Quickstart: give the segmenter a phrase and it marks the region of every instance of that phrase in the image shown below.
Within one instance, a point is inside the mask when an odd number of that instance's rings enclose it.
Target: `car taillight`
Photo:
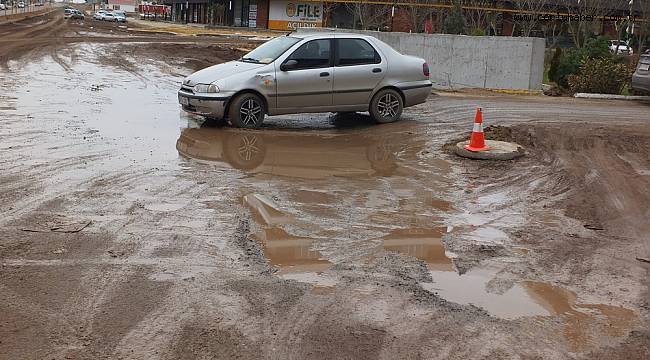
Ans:
[[[428,77],[430,76],[430,72],[429,67],[427,63],[425,63],[422,65],[423,71],[424,76]]]

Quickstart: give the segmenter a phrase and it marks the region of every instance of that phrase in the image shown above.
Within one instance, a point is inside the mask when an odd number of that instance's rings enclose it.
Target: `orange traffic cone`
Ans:
[[[469,145],[466,145],[463,147],[467,150],[475,152],[488,150],[489,148],[485,145],[485,141],[484,136],[483,129],[482,108],[478,107],[472,133],[471,136]]]

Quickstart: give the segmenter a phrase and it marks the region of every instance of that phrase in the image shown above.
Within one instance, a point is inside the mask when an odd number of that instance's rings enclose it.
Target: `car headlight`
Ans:
[[[219,89],[216,85],[212,84],[198,84],[194,86],[194,92],[197,93],[218,93]]]

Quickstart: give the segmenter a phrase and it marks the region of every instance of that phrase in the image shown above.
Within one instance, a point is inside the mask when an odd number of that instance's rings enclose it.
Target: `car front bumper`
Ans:
[[[223,119],[225,116],[226,105],[230,97],[219,94],[204,94],[198,95],[182,90],[178,90],[178,100],[184,111],[195,114],[218,119]]]

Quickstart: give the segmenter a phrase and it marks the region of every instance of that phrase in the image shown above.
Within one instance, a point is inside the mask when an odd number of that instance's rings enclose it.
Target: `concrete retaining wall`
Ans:
[[[23,9],[14,9],[15,13],[12,13],[11,10],[4,11],[0,11],[0,24],[10,22],[15,22],[29,18],[40,16],[52,11],[56,10],[47,5],[42,8],[37,10],[32,10],[24,12],[19,12]]]
[[[431,70],[431,80],[436,89],[478,88],[518,90],[541,90],[543,78],[545,41],[540,38],[476,36],[469,36],[438,34],[419,34],[333,29],[311,29],[298,29],[299,32],[327,31],[353,32],[371,35],[385,42],[402,53],[423,58],[428,62]]]

